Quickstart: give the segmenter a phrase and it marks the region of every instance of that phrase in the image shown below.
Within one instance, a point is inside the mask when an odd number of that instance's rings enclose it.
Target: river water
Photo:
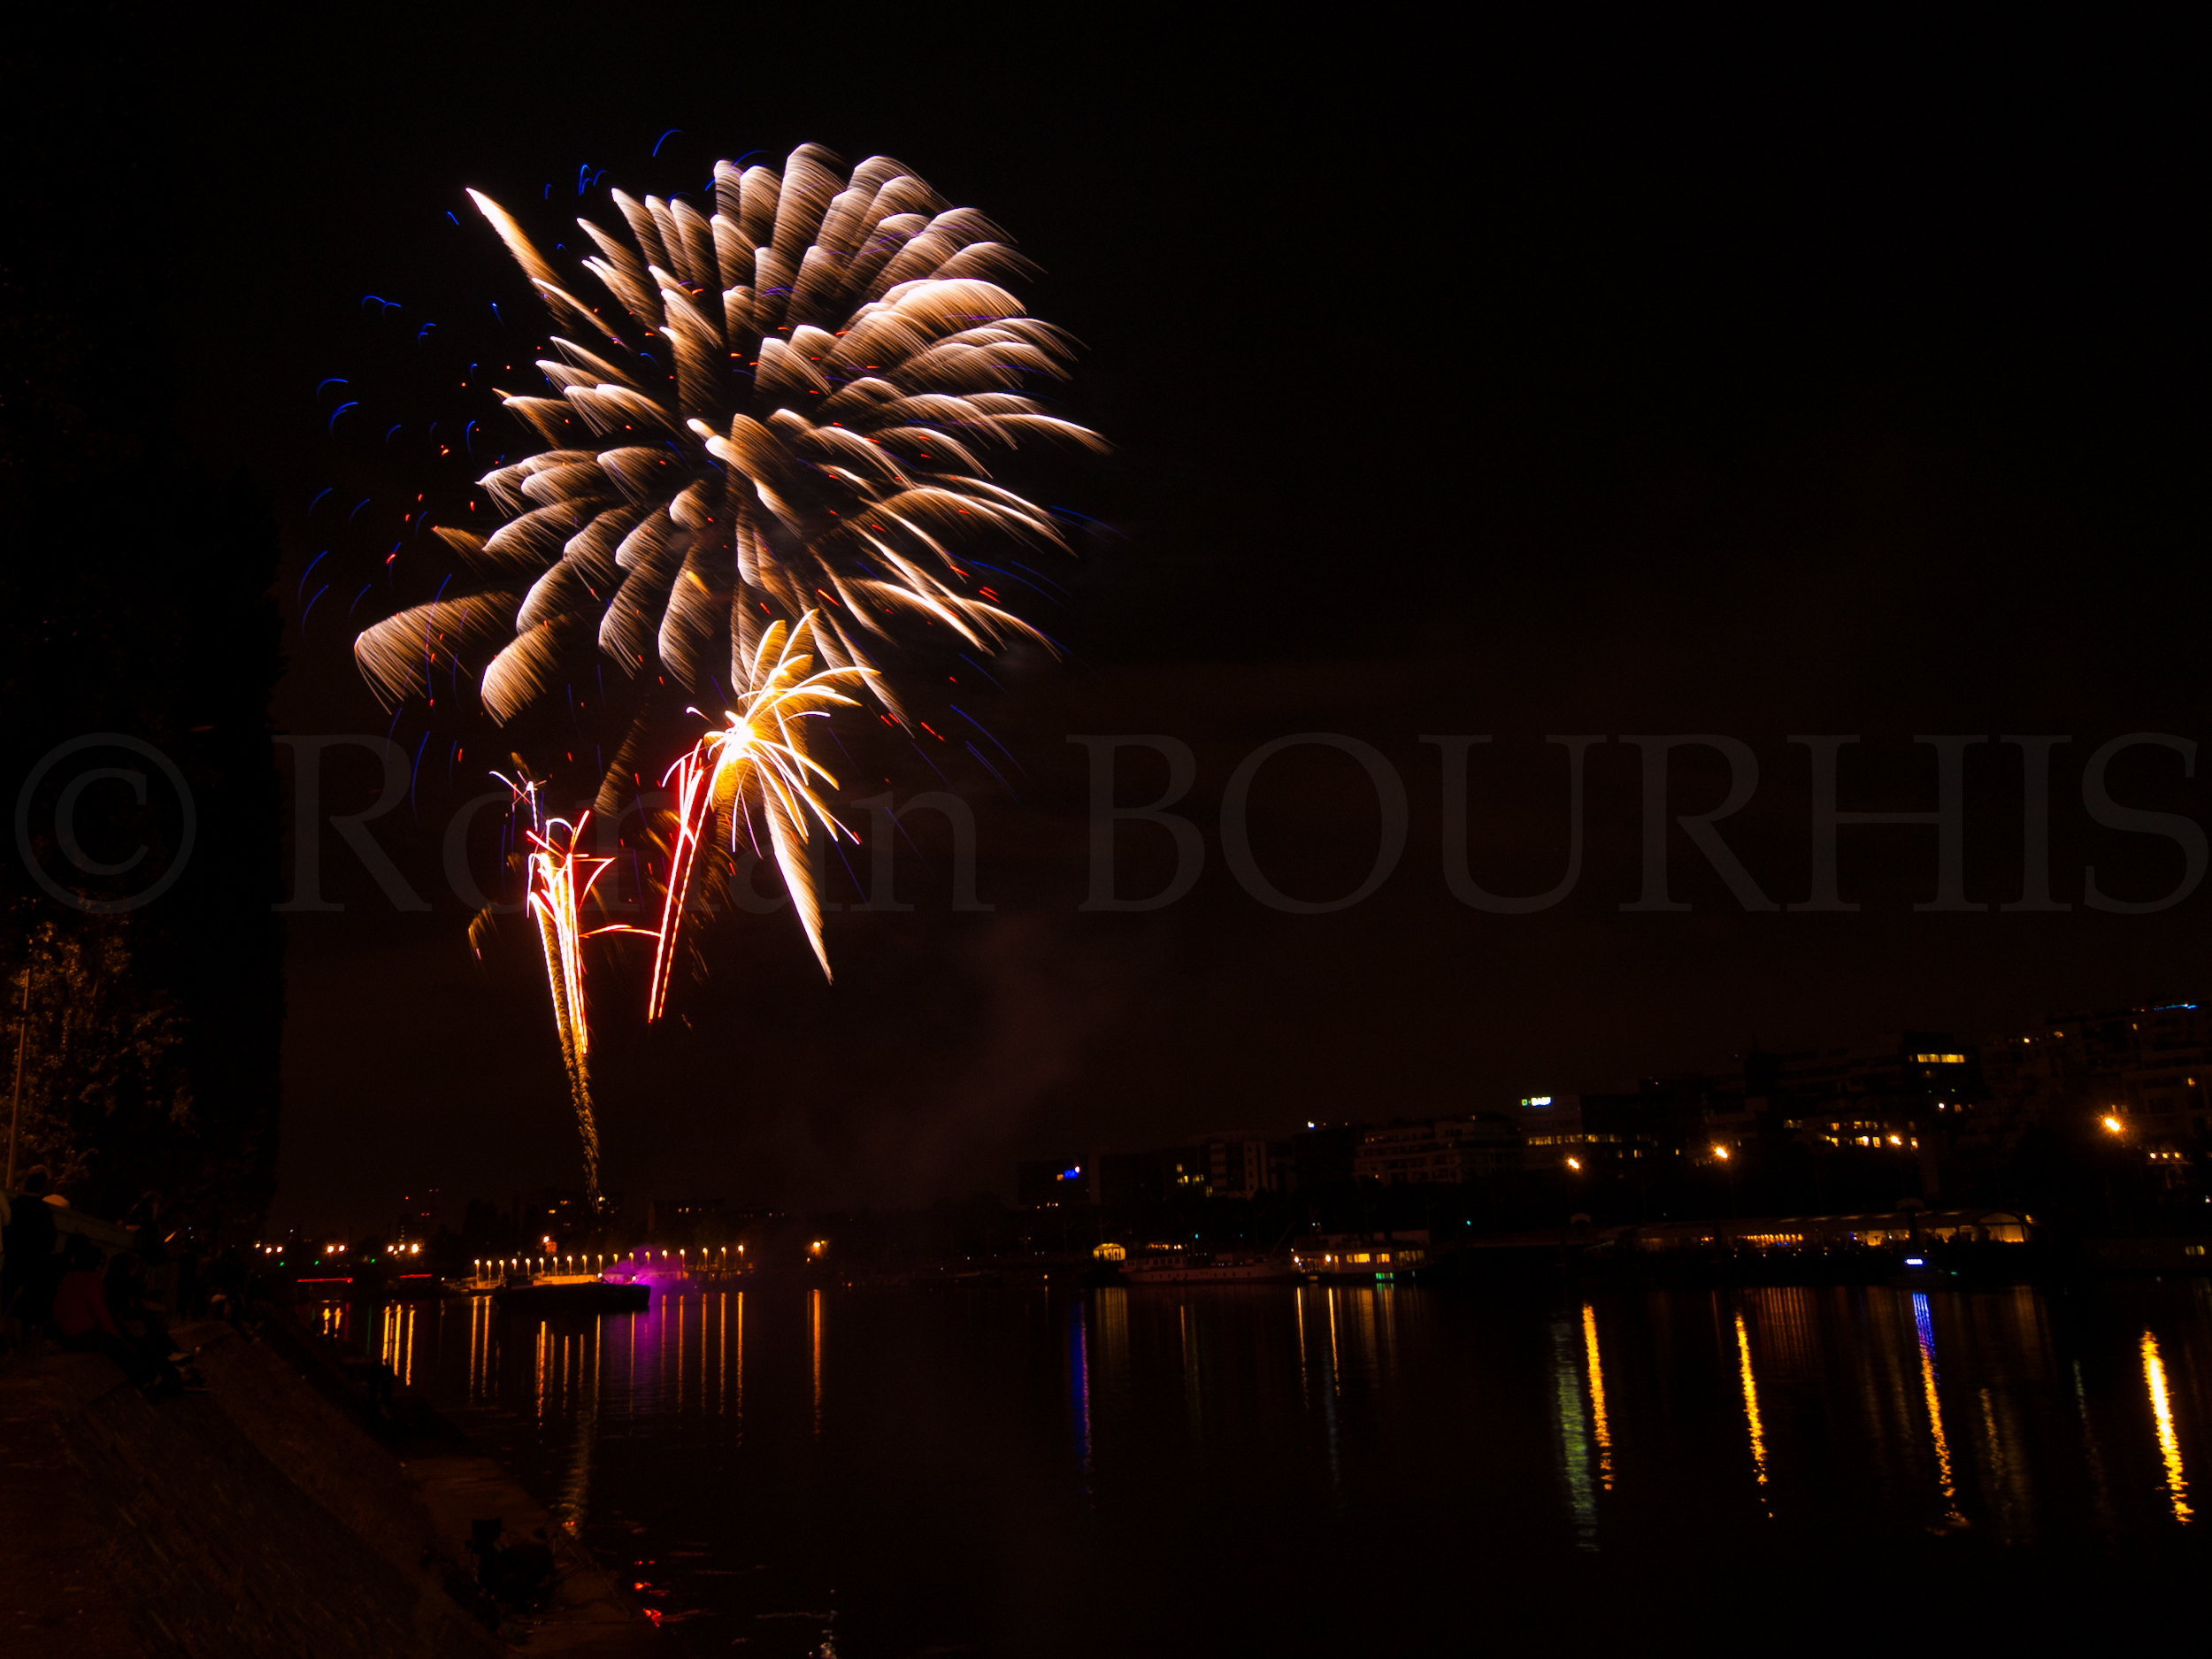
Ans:
[[[680,1650],[759,1655],[1471,1651],[1500,1640],[1749,1643],[1817,1637],[1893,1642],[2157,1627],[2212,1560],[2212,1293],[2203,1280],[1924,1294],[1877,1288],[1647,1290],[1210,1287],[691,1292],[635,1316],[503,1319],[482,1299],[388,1310],[380,1339],[406,1385],[424,1389],[633,1584]]]

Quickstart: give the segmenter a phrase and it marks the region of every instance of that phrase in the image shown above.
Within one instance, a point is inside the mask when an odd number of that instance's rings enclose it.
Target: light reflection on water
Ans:
[[[1610,1437],[1607,1417],[1601,1351],[1594,1306],[1586,1302],[1582,1305],[1583,1329],[1587,1367],[1587,1385],[1591,1401],[1592,1426],[1598,1453],[1601,1486],[1609,1492],[1613,1486]]]
[[[1764,1487],[1768,1483],[1766,1445],[1759,1408],[1757,1385],[1751,1354],[1751,1345],[1741,1310],[1734,1314],[1735,1353],[1747,1429],[1752,1462],[1757,1485]]]
[[[1594,1454],[1584,1411],[1585,1379],[1580,1367],[1580,1348],[1564,1312],[1551,1321],[1549,1333],[1554,1361],[1554,1403],[1563,1476],[1574,1523],[1577,1548],[1594,1552],[1597,1547],[1597,1499],[1589,1468]]]
[[[394,1368],[429,1390],[582,1535],[631,1571],[666,1626],[755,1654],[902,1651],[971,1641],[990,1650],[1112,1651],[1112,1617],[1075,1617],[1105,1594],[1134,1621],[1206,1599],[1201,1562],[1235,1572],[1257,1607],[1302,1602],[1322,1622],[1355,1604],[1354,1570],[1448,1548],[1455,1571],[1556,1589],[1580,1568],[1755,1548],[2021,1548],[2043,1543],[2120,1553],[2163,1539],[2194,1539],[2188,1464],[2206,1458],[2212,1330],[2204,1286],[2167,1283],[2067,1293],[1915,1294],[1877,1288],[1459,1293],[1409,1286],[695,1292],[600,1319],[502,1317],[484,1298],[383,1310],[379,1342]]]
[[[1929,1430],[1938,1471],[1938,1480],[1944,1506],[1944,1520],[1947,1525],[1960,1525],[1963,1520],[1955,1508],[1955,1486],[1948,1443],[1944,1430],[1932,1316],[1927,1294],[1915,1293],[1912,1301],[1923,1394],[1928,1414]]]
[[[2194,1517],[2186,1499],[2187,1485],[2175,1425],[2164,1366],[2155,1336],[2147,1329],[2141,1337],[2141,1350],[2147,1385],[2154,1415],[2169,1494],[2176,1520],[2185,1525]]]

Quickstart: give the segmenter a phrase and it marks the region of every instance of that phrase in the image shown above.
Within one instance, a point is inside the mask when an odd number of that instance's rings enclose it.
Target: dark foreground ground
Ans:
[[[513,1481],[431,1413],[372,1411],[313,1339],[273,1321],[251,1336],[215,1323],[180,1327],[178,1345],[194,1354],[208,1391],[153,1402],[99,1356],[17,1353],[0,1371],[0,1652],[108,1655],[314,1656],[480,1655],[525,1646],[533,1653],[618,1656],[651,1648],[655,1633],[619,1588]],[[496,1517],[512,1541],[544,1535],[557,1574],[541,1610],[526,1613],[488,1605],[473,1593],[470,1525]]]

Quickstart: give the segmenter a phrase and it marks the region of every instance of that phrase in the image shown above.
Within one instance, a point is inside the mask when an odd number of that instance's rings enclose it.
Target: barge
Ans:
[[[1294,1283],[1304,1277],[1297,1263],[1288,1256],[1217,1256],[1210,1258],[1176,1256],[1128,1260],[1122,1264],[1123,1279],[1128,1286],[1247,1283]]]
[[[644,1282],[611,1282],[595,1275],[547,1275],[526,1279],[517,1276],[491,1292],[493,1302],[501,1311],[540,1315],[571,1312],[598,1313],[649,1310],[651,1287]]]

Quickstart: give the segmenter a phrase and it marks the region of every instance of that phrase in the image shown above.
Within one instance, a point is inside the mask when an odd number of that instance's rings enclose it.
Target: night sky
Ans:
[[[745,1204],[908,1203],[1010,1186],[1014,1159],[1240,1127],[1495,1107],[1523,1093],[1591,1089],[1908,1026],[1984,1036],[2056,1011],[2201,991],[2204,891],[2152,915],[2092,913],[2082,887],[2148,900],[2182,879],[2176,843],[2090,822],[2081,767],[2112,736],[2203,733],[2202,344],[2185,104],[2161,88],[2162,43],[2047,39],[1445,38],[1424,14],[1275,12],[1147,23],[1131,11],[900,12],[540,8],[356,12],[309,35],[241,33],[180,49],[176,117],[145,139],[173,155],[198,288],[150,298],[137,325],[177,330],[182,426],[219,475],[242,468],[280,526],[288,669],[273,714],[287,733],[386,732],[349,649],[362,623],[429,595],[448,567],[398,526],[417,495],[457,503],[488,461],[439,455],[427,430],[522,454],[484,381],[532,392],[543,314],[462,190],[486,189],[546,237],[606,192],[698,192],[714,160],[821,142],[851,162],[885,152],[996,219],[1043,268],[1023,296],[1086,348],[1064,409],[1115,442],[1109,458],[1009,465],[1000,480],[1096,522],[1025,611],[1065,642],[957,690],[1014,757],[855,747],[845,798],[954,787],[979,817],[980,915],[951,912],[947,840],[927,816],[899,853],[902,913],[833,915],[826,987],[788,913],[722,918],[664,1033],[603,1015],[607,1185],[629,1198],[715,1194]],[[446,824],[511,748],[586,794],[589,709],[495,732],[465,691],[391,728],[419,767],[412,799],[374,828],[431,910],[396,913],[327,831],[324,887],[344,911],[290,916],[279,1224],[379,1225],[418,1186],[460,1199],[576,1182],[576,1151],[541,977],[519,951],[474,960],[440,864]],[[1640,912],[1642,734],[1730,734],[1757,757],[1758,793],[1721,833],[1776,905],[1809,893],[1808,754],[1790,735],[1847,733],[1846,809],[1928,808],[1936,769],[1915,733],[2067,734],[2052,764],[2054,913],[1932,913],[1932,830],[1845,831],[1842,915],[1746,909],[1678,828],[1670,833],[1676,913]],[[1372,743],[1403,777],[1411,810],[1403,858],[1371,900],[1327,915],[1285,915],[1250,898],[1224,864],[1216,809],[1236,763],[1263,741],[1321,730]],[[1187,899],[1145,914],[1087,914],[1087,734],[1141,733],[1190,743],[1208,865]],[[1379,809],[1350,756],[1305,747],[1271,760],[1251,794],[1252,849],[1277,887],[1311,900],[1350,892],[1375,858]],[[1444,885],[1438,734],[1488,734],[1471,773],[1471,859],[1492,892],[1542,892],[1566,859],[1565,734],[1591,734],[1581,879],[1559,906],[1521,917],[1466,909]],[[1967,895],[2001,904],[2021,893],[2020,750],[1968,751]],[[2171,750],[2136,748],[2113,764],[2113,794],[2133,807],[2208,816]],[[1727,787],[1716,753],[1678,752],[1671,812],[1710,810]],[[1164,884],[1168,837],[1125,827],[1123,891]],[[326,801],[365,806],[374,763],[361,750],[329,761]],[[1132,752],[1122,799],[1156,798],[1161,763]],[[517,365],[463,386],[469,361]]]

